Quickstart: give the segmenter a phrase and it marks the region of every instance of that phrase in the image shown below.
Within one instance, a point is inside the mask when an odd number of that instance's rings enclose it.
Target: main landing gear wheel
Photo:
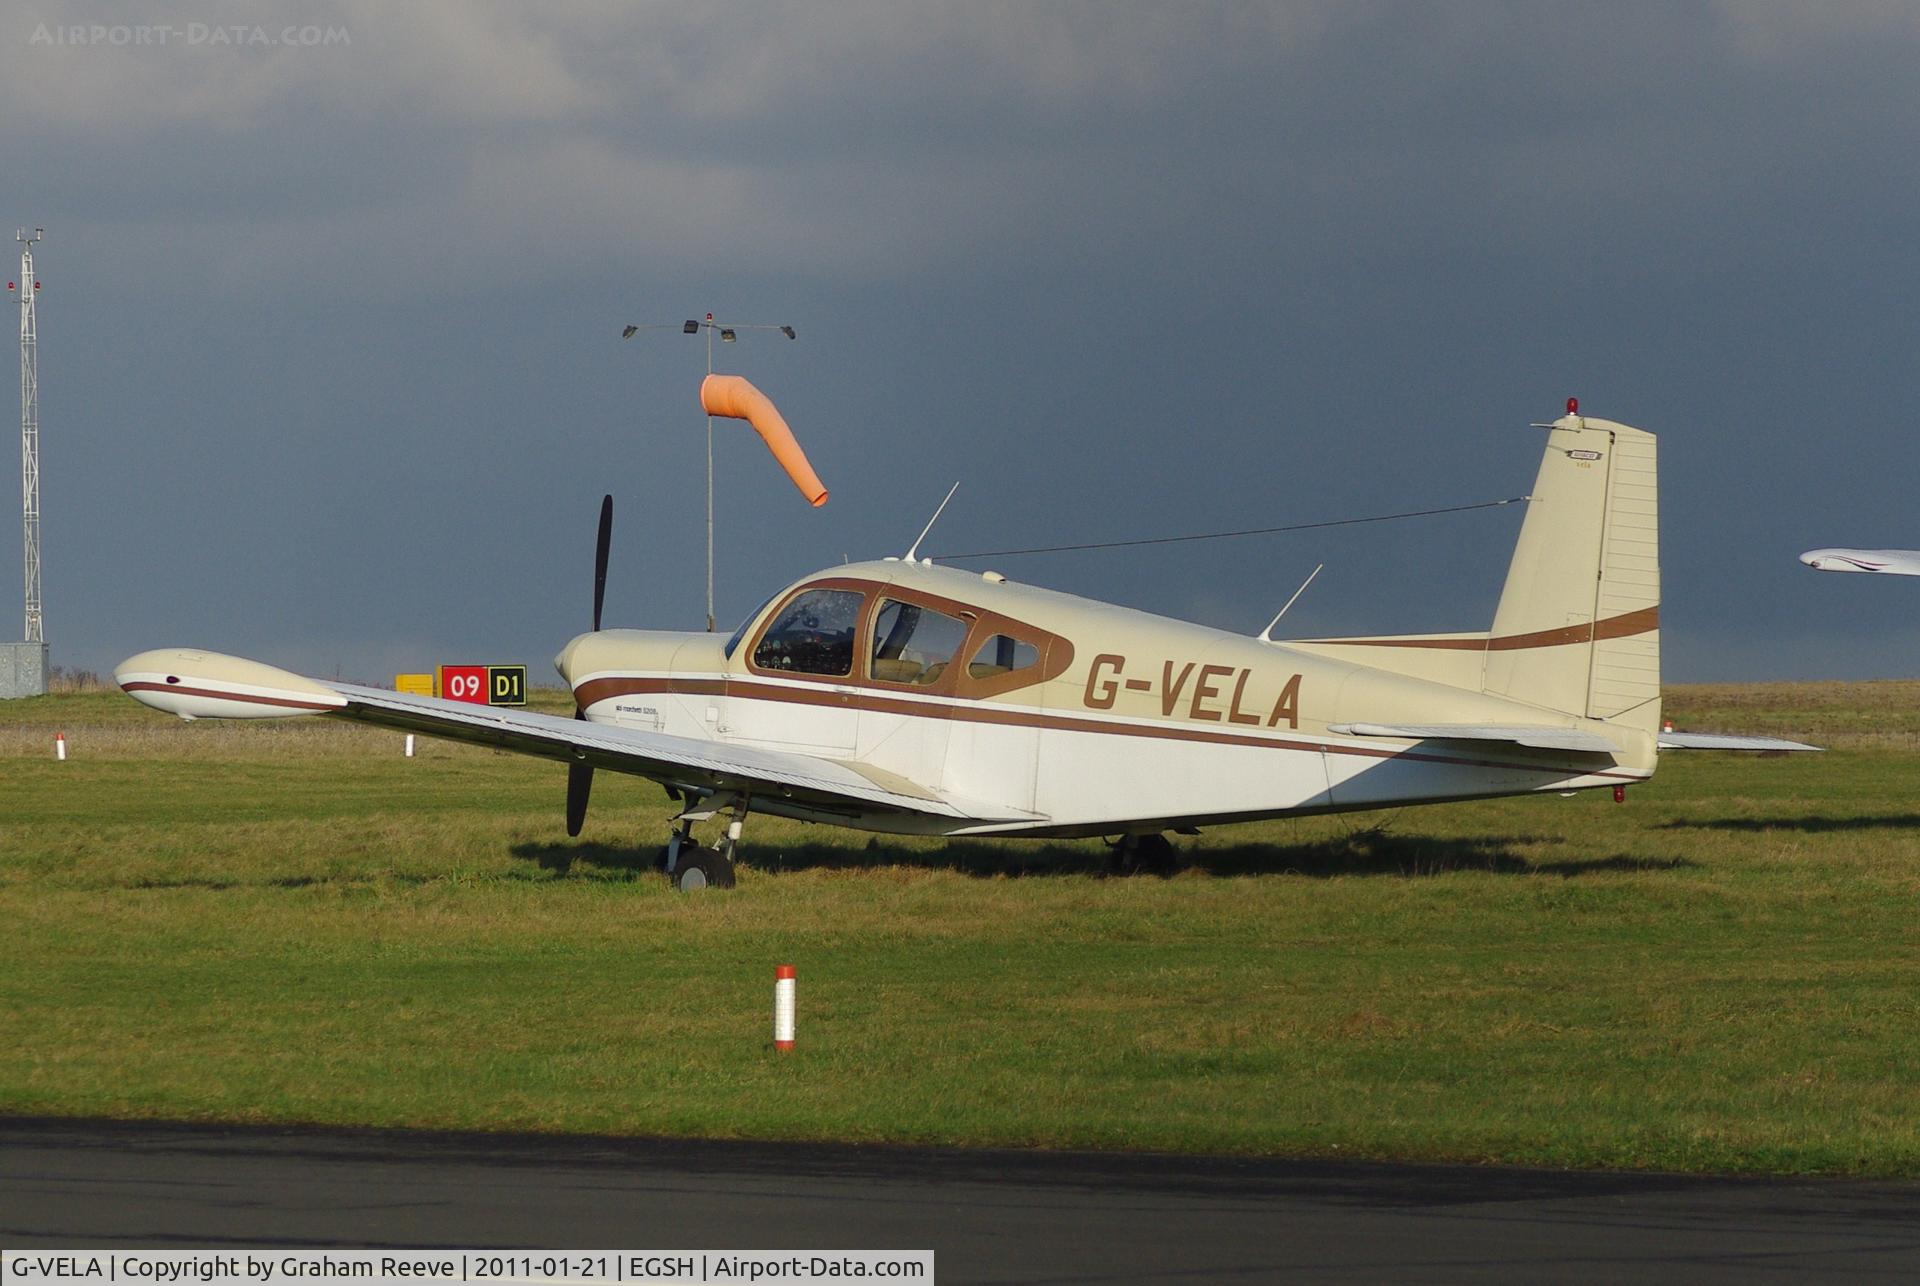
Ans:
[[[674,869],[668,877],[676,891],[687,892],[709,887],[730,888],[735,886],[734,864],[727,856],[717,850],[691,845],[681,846]]]
[[[1145,874],[1166,878],[1174,874],[1179,866],[1177,852],[1171,842],[1161,833],[1125,835],[1111,846],[1111,868],[1114,874]]]

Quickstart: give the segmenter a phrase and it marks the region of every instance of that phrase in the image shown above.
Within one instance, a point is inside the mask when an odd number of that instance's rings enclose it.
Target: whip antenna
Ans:
[[[960,484],[957,480],[952,486],[944,499],[905,555],[903,560],[910,563],[915,561],[918,548],[930,532]]]
[[[1258,637],[1259,641],[1270,643],[1274,641],[1271,637],[1271,632],[1295,602],[1304,592],[1324,567],[1323,563],[1316,566]]]

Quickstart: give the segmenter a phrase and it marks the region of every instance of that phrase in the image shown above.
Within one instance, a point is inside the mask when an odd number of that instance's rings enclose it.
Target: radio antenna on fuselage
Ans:
[[[1269,624],[1257,637],[1261,642],[1272,643],[1271,632],[1295,602],[1323,569],[1324,563],[1317,565],[1301,585],[1287,601]]]
[[[930,532],[960,484],[957,480],[952,486],[944,499],[905,555],[903,560],[911,563],[915,561],[919,546]]]

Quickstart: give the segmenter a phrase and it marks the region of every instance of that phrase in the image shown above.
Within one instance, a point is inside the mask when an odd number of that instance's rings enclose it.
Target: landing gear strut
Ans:
[[[663,855],[662,867],[670,884],[678,891],[687,892],[709,887],[730,888],[735,886],[735,859],[748,807],[745,795],[728,800],[706,801],[691,806],[678,817],[679,826],[670,839]],[[712,817],[730,804],[733,811],[720,847],[704,847],[695,841],[692,831],[694,822]]]
[[[1113,874],[1147,874],[1165,878],[1174,874],[1178,866],[1177,852],[1172,844],[1162,833],[1126,834],[1111,846],[1110,866]]]

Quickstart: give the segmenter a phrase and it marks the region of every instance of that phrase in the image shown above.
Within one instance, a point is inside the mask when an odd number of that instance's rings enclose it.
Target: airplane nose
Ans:
[[[1799,555],[1799,561],[1806,566],[1816,569],[1822,568],[1822,561],[1816,552],[1807,552]]]
[[[582,634],[572,638],[554,658],[554,667],[559,676],[571,687],[573,683],[572,677],[574,660],[583,640],[589,636]]]

